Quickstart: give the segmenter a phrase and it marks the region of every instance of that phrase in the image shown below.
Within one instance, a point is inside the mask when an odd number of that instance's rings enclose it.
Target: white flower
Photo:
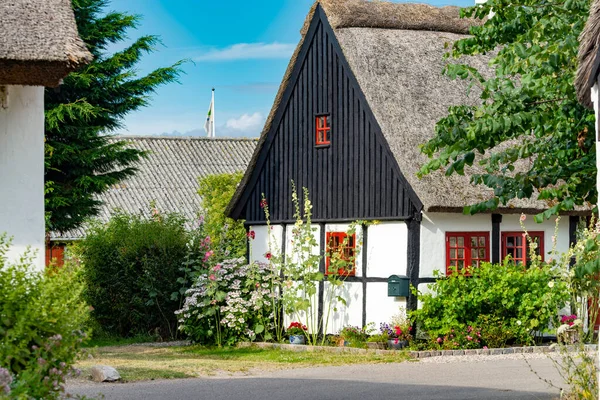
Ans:
[[[573,326],[583,326],[583,321],[580,319],[575,319],[573,322]]]
[[[519,326],[523,323],[519,320],[516,321],[517,325],[519,325]]]
[[[548,286],[551,288],[555,287],[554,286],[554,281],[550,281],[549,283],[548,281]]]
[[[557,330],[557,335],[561,335],[571,327],[567,324],[562,324],[564,325],[559,326]]]

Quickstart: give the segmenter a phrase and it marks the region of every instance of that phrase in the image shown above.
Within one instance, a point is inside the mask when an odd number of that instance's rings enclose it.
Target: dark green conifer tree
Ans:
[[[127,39],[127,31],[136,28],[141,17],[118,12],[106,12],[109,0],[72,0],[79,33],[94,57],[94,61],[80,70],[70,74],[59,88],[48,88],[45,95],[46,123],[45,129],[46,145],[46,197],[47,231],[66,231],[78,227],[87,218],[97,214],[100,203],[96,197],[118,182],[135,173],[135,162],[144,156],[144,152],[128,148],[126,142],[111,139],[111,134],[120,126],[125,115],[148,104],[151,95],[158,86],[177,80],[181,63],[158,69],[144,76],[139,76],[134,69],[144,53],[152,52],[158,41],[157,36],[142,36],[121,51],[111,54],[107,50],[110,45]]]

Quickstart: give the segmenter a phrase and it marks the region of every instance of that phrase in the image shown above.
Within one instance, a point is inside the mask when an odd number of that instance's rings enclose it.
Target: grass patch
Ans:
[[[128,338],[119,337],[115,336],[108,336],[102,335],[97,337],[93,337],[87,341],[84,345],[84,347],[89,348],[99,347],[118,346],[130,345],[131,344],[147,343],[156,342],[156,336],[144,335],[140,335]]]
[[[138,381],[142,380],[216,376],[251,375],[260,372],[304,367],[403,362],[409,358],[405,352],[392,352],[384,354],[376,354],[372,352],[362,354],[317,352],[299,352],[277,349],[239,348],[208,348],[197,346],[159,348],[146,346],[112,346],[110,347],[101,347],[89,350],[91,358],[80,361],[76,366],[83,370],[85,376],[93,365],[109,365],[118,369],[124,381]]]

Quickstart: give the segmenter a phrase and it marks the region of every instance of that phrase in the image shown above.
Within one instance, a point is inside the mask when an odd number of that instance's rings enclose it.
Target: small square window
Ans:
[[[326,239],[327,246],[326,261],[326,275],[355,276],[356,270],[355,266],[356,246],[356,234],[348,235],[344,232],[327,232]]]
[[[316,117],[316,146],[330,145],[330,136],[331,128],[329,119],[330,119],[329,115],[320,115]]]

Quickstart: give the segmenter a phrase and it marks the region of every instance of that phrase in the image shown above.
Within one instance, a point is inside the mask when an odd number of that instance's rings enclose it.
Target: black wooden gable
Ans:
[[[249,223],[261,223],[265,221],[264,211],[260,205],[263,193],[269,204],[271,221],[275,223],[293,220],[294,209],[291,197],[293,180],[302,203],[302,188],[307,187],[312,205],[313,221],[340,221],[378,219],[408,219],[419,215],[423,205],[403,176],[374,116],[345,58],[322,9],[318,6],[309,28],[274,120],[260,149],[255,165],[251,167],[249,179],[232,206],[230,214],[233,218],[244,219]],[[324,147],[315,146],[316,115],[329,114],[331,145]]]

